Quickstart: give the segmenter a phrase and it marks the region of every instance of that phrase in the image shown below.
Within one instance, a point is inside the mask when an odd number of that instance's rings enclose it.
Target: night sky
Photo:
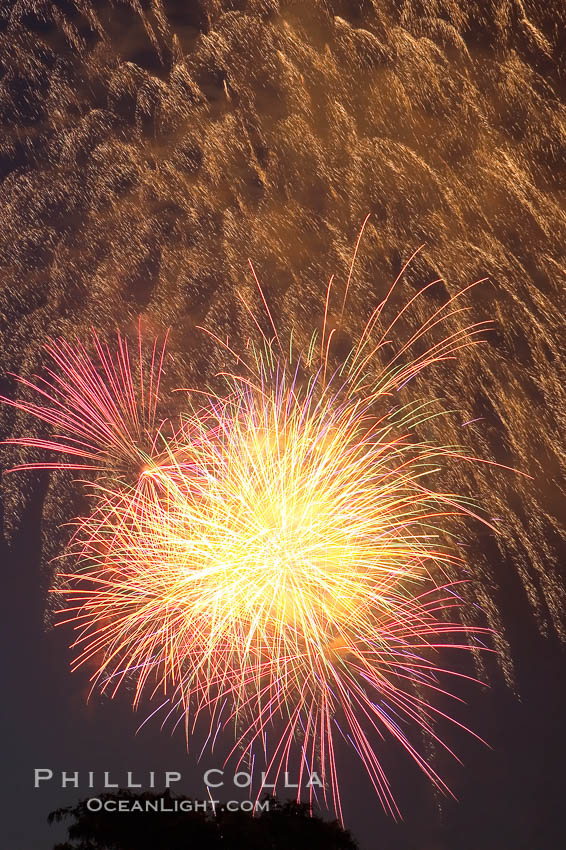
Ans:
[[[459,684],[459,718],[490,745],[456,732],[449,738],[463,764],[432,755],[458,800],[440,799],[400,748],[386,741],[379,750],[405,820],[396,824],[383,813],[362,769],[346,748],[338,749],[345,823],[365,850],[556,850],[563,845],[566,684],[564,608],[566,375],[564,364],[566,289],[566,17],[561,0],[436,0],[432,3],[395,0],[166,0],[146,1],[4,0],[0,5],[0,393],[14,398],[19,391],[9,372],[29,376],[43,368],[42,344],[48,335],[132,333],[139,321],[150,336],[171,328],[167,385],[193,385],[212,377],[220,364],[195,326],[244,339],[251,329],[235,293],[250,284],[247,257],[253,258],[279,328],[308,336],[317,323],[329,273],[344,277],[361,223],[371,213],[352,283],[353,314],[368,315],[417,246],[425,246],[405,276],[405,298],[436,277],[444,278],[427,296],[433,308],[468,282],[486,278],[469,296],[473,321],[494,320],[486,345],[431,376],[425,391],[459,414],[431,425],[427,435],[445,445],[464,441],[470,452],[528,473],[530,478],[482,466],[447,471],[449,485],[479,500],[498,521],[499,535],[472,526],[458,530],[470,559],[469,596],[499,637],[478,675],[487,685]],[[69,672],[71,629],[52,626],[52,558],[60,553],[81,492],[65,472],[4,473],[2,483],[3,777],[1,845],[6,850],[47,850],[64,837],[64,828],[47,825],[47,813],[89,794],[52,783],[33,789],[33,768],[142,774],[179,769],[185,778],[176,791],[203,798],[203,769],[219,766],[215,756],[186,753],[183,732],[160,731],[157,719],[135,734],[147,706],[134,715],[126,692],[112,700],[88,695],[88,671]],[[0,405],[1,439],[35,432],[32,419]],[[39,456],[10,445],[2,451],[2,470]]]

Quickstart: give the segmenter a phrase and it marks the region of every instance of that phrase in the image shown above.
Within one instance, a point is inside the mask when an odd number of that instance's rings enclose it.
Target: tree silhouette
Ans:
[[[282,802],[273,797],[263,798],[270,806],[255,815],[239,810],[231,812],[223,804],[217,807],[215,812],[207,810],[179,811],[180,801],[194,802],[189,798],[172,794],[168,791],[161,794],[146,792],[136,794],[125,789],[113,794],[104,794],[97,796],[104,806],[98,811],[90,811],[85,798],[73,806],[52,811],[48,817],[49,824],[72,818],[73,822],[68,828],[68,842],[55,845],[54,850],[190,850],[194,848],[210,850],[357,850],[357,844],[348,831],[343,829],[337,821],[328,822],[311,813],[310,805],[290,801]],[[105,805],[109,800],[117,806],[122,800],[125,811],[107,811]],[[147,803],[160,805],[168,811],[146,811]],[[129,810],[136,801],[141,804],[141,811]]]

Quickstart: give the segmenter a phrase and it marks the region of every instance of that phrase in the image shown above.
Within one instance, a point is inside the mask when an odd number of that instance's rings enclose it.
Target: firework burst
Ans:
[[[327,289],[322,330],[303,353],[284,348],[264,299],[273,334],[244,354],[233,351],[226,340],[213,339],[235,358],[235,369],[225,371],[226,391],[206,396],[197,409],[190,404],[166,441],[157,419],[158,377],[154,382],[155,346],[148,388],[139,365],[141,398],[131,379],[126,344],[119,338],[117,370],[98,341],[101,376],[80,348],[76,367],[65,343],[50,349],[64,377],[50,372],[50,384],[29,385],[49,401],[46,408],[19,402],[20,407],[72,435],[47,441],[24,438],[17,442],[69,454],[105,471],[94,487],[95,507],[89,516],[80,518],[68,553],[73,569],[60,571],[67,617],[78,631],[76,665],[94,664],[93,686],[114,694],[125,680],[135,683],[134,705],[146,691],[164,693],[169,713],[184,719],[188,737],[202,713],[209,717],[211,732],[232,723],[236,731],[236,758],[253,760],[259,745],[276,782],[297,752],[302,780],[317,765],[322,772],[325,801],[341,812],[335,741],[339,733],[355,748],[384,807],[395,816],[397,807],[374,745],[378,737],[392,736],[440,789],[449,790],[418,749],[418,729],[444,746],[435,727],[443,714],[434,704],[435,693],[445,693],[445,648],[468,649],[481,629],[467,630],[450,611],[463,604],[453,577],[460,563],[445,531],[452,515],[478,516],[473,506],[435,484],[446,460],[468,459],[453,447],[434,446],[415,437],[415,430],[434,414],[428,402],[400,403],[398,394],[417,374],[475,342],[483,327],[470,325],[423,345],[459,311],[453,297],[387,357],[396,324],[420,293],[389,323],[382,318],[388,295],[367,321],[356,346],[342,359],[332,355],[331,280]],[[142,464],[134,497],[120,475],[125,456]],[[343,312],[351,276],[351,268],[341,306]],[[275,743],[268,743],[268,731],[277,730]]]
[[[154,340],[149,364],[145,370],[140,330],[137,350],[132,358],[127,340],[118,333],[115,351],[100,340],[96,333],[92,334],[93,356],[80,341],[70,342],[63,339],[50,340],[44,348],[54,366],[46,369],[46,377],[36,376],[34,381],[15,375],[16,382],[39,401],[1,397],[1,401],[44,422],[54,430],[50,438],[22,437],[9,440],[11,444],[41,449],[66,458],[43,463],[26,463],[14,468],[67,468],[77,470],[93,470],[99,474],[106,473],[115,479],[128,472],[140,471],[157,455],[165,419],[158,420],[159,391],[165,353],[166,338],[161,347]]]

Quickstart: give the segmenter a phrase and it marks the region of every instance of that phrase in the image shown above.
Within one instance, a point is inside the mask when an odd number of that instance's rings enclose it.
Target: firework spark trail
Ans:
[[[42,403],[8,402],[56,428],[49,440],[22,437],[12,442],[69,455],[73,461],[28,465],[95,469],[92,485],[93,512],[76,520],[76,532],[65,555],[73,569],[58,571],[63,586],[54,590],[68,601],[62,617],[77,629],[75,666],[93,665],[92,686],[114,695],[126,680],[135,682],[133,705],[161,690],[170,714],[182,717],[189,737],[200,715],[210,716],[210,732],[234,723],[239,764],[260,743],[276,783],[298,746],[302,776],[320,765],[326,802],[341,814],[335,735],[339,732],[356,750],[386,811],[398,815],[395,800],[372,741],[377,737],[393,737],[442,791],[448,788],[421,754],[409,730],[420,730],[445,748],[435,724],[446,717],[434,703],[435,694],[449,694],[442,681],[452,673],[443,660],[447,647],[469,649],[480,629],[469,629],[450,617],[463,604],[452,576],[461,564],[448,535],[451,516],[481,517],[474,505],[433,485],[445,462],[469,458],[454,447],[436,446],[415,438],[415,429],[437,414],[431,401],[394,402],[396,395],[419,374],[478,341],[486,323],[464,326],[436,339],[437,332],[466,311],[452,297],[391,352],[391,338],[404,315],[427,288],[414,295],[389,323],[383,313],[401,275],[370,317],[351,352],[341,360],[332,353],[331,303],[334,280],[328,284],[321,339],[314,334],[305,352],[285,351],[253,266],[251,266],[273,333],[246,347],[249,358],[209,331],[215,342],[233,357],[238,371],[221,371],[227,389],[187,408],[174,426],[157,419],[159,384],[165,352],[154,344],[150,369],[144,374],[140,338],[138,366],[133,370],[126,341],[119,336],[116,357],[95,337],[96,366],[81,346],[59,341],[47,348],[61,373],[49,370],[48,379],[22,383],[40,394]],[[358,240],[342,301],[344,305],[359,244]],[[124,468],[134,464],[135,482],[125,480]],[[276,743],[267,746],[267,733],[279,728]]]
[[[99,472],[106,468],[115,474],[128,465],[140,466],[154,456],[164,422],[157,419],[160,384],[166,347],[166,337],[160,350],[156,339],[153,345],[150,365],[146,374],[143,364],[141,330],[135,361],[130,356],[127,340],[118,333],[115,353],[93,333],[91,337],[96,357],[91,357],[82,343],[59,339],[50,341],[44,348],[55,366],[46,370],[47,378],[36,377],[36,382],[14,375],[18,383],[40,397],[40,403],[0,397],[0,401],[35,417],[56,429],[49,439],[26,437],[9,439],[10,444],[37,448],[74,458],[72,462],[23,463],[13,469],[46,468],[93,469]]]

